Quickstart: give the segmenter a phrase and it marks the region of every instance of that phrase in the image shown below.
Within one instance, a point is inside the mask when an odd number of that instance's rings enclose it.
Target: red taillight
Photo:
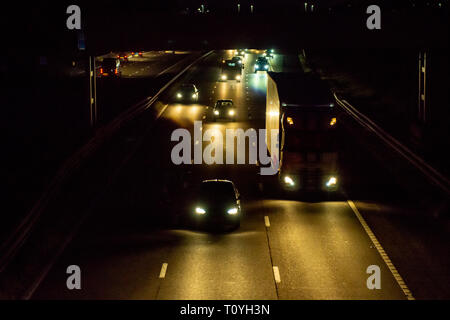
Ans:
[[[118,70],[119,69],[115,68],[115,74],[118,74]]]
[[[100,73],[103,74],[103,68],[100,68]]]
[[[120,58],[119,54],[118,56],[117,54],[117,58]]]

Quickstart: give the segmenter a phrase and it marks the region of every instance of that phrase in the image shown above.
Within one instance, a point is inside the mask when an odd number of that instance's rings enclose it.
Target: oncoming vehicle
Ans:
[[[259,71],[268,71],[269,69],[269,64],[268,60],[264,57],[258,57],[255,63],[254,70],[255,74],[256,73]]]
[[[98,75],[101,77],[106,77],[111,76],[109,77],[119,76],[121,75],[120,64],[120,60],[115,58],[104,58],[99,69],[99,71]]]
[[[240,56],[236,56],[234,57],[230,60],[236,63],[242,67],[243,68],[244,68],[244,64],[242,58]]]
[[[234,121],[236,116],[236,108],[233,103],[234,102],[230,99],[224,99],[220,100],[217,100],[213,109],[214,121],[216,121],[216,119],[229,119]]]
[[[220,80],[223,81],[232,80],[236,80],[237,82],[241,82],[242,68],[240,64],[232,60],[227,60],[222,64],[222,68],[220,76]]]
[[[182,84],[176,94],[175,97],[177,101],[191,102],[195,102],[198,101],[199,96],[199,92],[194,84]]]
[[[204,180],[200,185],[193,208],[192,207],[194,221],[197,226],[207,226],[207,225],[223,227],[231,226],[237,228],[240,226],[241,214],[240,195],[236,187],[232,181],[228,180],[212,179],[214,180]]]
[[[263,57],[264,56],[267,58],[273,58],[273,49],[269,49],[271,50],[267,50],[263,53]]]

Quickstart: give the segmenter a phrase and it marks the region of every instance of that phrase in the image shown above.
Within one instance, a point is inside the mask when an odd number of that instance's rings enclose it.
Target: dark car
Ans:
[[[230,99],[220,99],[222,100],[217,100],[215,105],[213,109],[214,120],[219,119],[224,119],[235,120],[236,114],[236,108],[233,103],[234,102]]]
[[[237,228],[240,226],[241,215],[240,194],[232,181],[215,179],[213,180],[206,180],[201,183],[195,203],[192,209],[193,211],[193,216],[197,226],[207,226],[207,225],[223,227],[230,226]]]
[[[117,58],[124,61],[128,61],[129,57],[129,55],[128,54],[124,52],[120,52],[117,56]]]
[[[263,53],[263,57],[264,56],[267,58],[273,58],[273,49],[269,50],[267,50]]]
[[[243,69],[244,67],[244,65],[242,57],[238,56],[236,56],[234,57],[230,60],[236,63],[242,67]]]
[[[269,69],[269,63],[267,59],[268,58],[262,57],[258,57],[255,63],[254,70],[255,73],[259,71],[268,71]]]
[[[225,61],[222,65],[220,76],[220,81],[235,80],[238,82],[241,82],[242,73],[242,69],[241,65],[237,62],[230,59],[231,60],[225,60]]]
[[[120,60],[116,58],[104,58],[99,69],[99,71],[98,75],[101,77],[110,77],[119,76],[121,75],[120,64]]]
[[[176,100],[179,101],[190,102],[194,102],[198,101],[199,96],[199,92],[194,84],[182,84],[179,88],[175,96]]]

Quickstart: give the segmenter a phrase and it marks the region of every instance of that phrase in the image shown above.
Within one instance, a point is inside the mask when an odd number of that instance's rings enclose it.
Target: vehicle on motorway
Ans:
[[[132,53],[131,51],[131,56],[137,57],[141,57],[143,56],[143,52],[141,51],[133,51]]]
[[[236,187],[232,181],[228,180],[212,179],[214,180],[204,180],[201,184],[199,188],[195,203],[192,209],[193,213],[193,217],[196,226],[207,226],[230,227],[237,228],[240,226],[241,214],[241,210],[240,195]]]
[[[213,109],[214,122],[218,119],[224,119],[233,120],[234,122],[236,115],[237,111],[231,99],[220,99],[222,100],[217,100]]]
[[[266,57],[261,56],[259,57],[258,57],[255,63],[254,68],[254,72],[256,73],[259,71],[268,71],[269,69],[269,63]]]
[[[245,49],[237,49],[236,51],[235,49],[235,54],[236,56],[240,56],[240,57],[244,58],[246,53]]]
[[[120,52],[117,56],[117,58],[123,61],[128,61],[129,57],[129,55],[128,54],[124,52]]]
[[[263,54],[264,57],[269,58],[273,58],[273,49],[269,49],[271,50],[266,50]]]
[[[242,57],[238,56],[234,56],[231,60],[236,63],[240,65],[242,69],[243,67],[244,69],[244,65]]]
[[[184,102],[194,102],[198,101],[199,97],[199,92],[195,85],[193,84],[182,84],[176,93],[175,97],[177,101]]]
[[[113,77],[120,76],[121,74],[120,66],[121,66],[120,60],[116,58],[104,58],[99,69],[98,76],[103,77]]]
[[[242,81],[241,80],[242,74],[242,68],[240,64],[232,60],[225,60],[225,61],[222,65],[220,76],[220,80],[223,81],[231,80],[235,80],[238,82]]]
[[[269,133],[273,128],[278,134],[278,148],[272,148],[268,134],[266,140],[272,164],[278,163],[278,180],[283,190],[294,191],[300,190],[309,191],[337,191],[339,186],[337,136],[336,128],[337,124],[336,112],[334,107],[335,99],[327,83],[316,76],[297,72],[268,72],[266,110],[266,129]]]

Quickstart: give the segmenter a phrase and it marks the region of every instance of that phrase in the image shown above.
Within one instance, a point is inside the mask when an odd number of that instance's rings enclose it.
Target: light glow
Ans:
[[[202,215],[206,213],[206,211],[202,208],[198,207],[195,209],[195,213],[198,214]]]
[[[234,207],[234,208],[229,209],[227,212],[228,214],[232,215],[236,215],[238,213],[238,209]]]
[[[289,185],[291,186],[295,186],[293,185],[295,184],[292,178],[288,176],[285,176],[284,178],[284,182]]]

